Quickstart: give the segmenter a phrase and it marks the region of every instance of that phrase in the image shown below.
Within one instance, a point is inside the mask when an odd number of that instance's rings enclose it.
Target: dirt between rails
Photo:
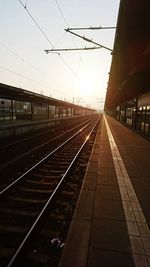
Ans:
[[[68,176],[64,186],[62,187],[61,192],[57,198],[53,203],[47,210],[46,214],[40,223],[39,227],[33,234],[31,242],[26,244],[26,248],[24,254],[20,254],[20,259],[18,259],[18,264],[14,266],[29,267],[42,267],[40,266],[49,267],[58,267],[58,266],[63,248],[65,246],[65,242],[69,228],[76,205],[82,184],[91,152],[97,131],[95,131],[92,135],[90,139],[85,146],[85,147],[75,165]]]
[[[73,123],[74,122],[70,123],[67,122],[60,125],[62,126],[58,128],[60,129],[49,128],[54,131],[47,132],[46,128],[46,133],[40,132],[36,135],[34,132],[22,137],[20,136],[18,140],[15,141],[19,141],[19,143],[17,143],[13,146],[10,146],[6,148],[0,149],[1,156],[0,163],[0,190],[3,190],[7,185],[11,183],[22,174],[24,173],[44,157],[42,156],[45,155],[49,153],[53,148],[54,147],[56,147],[56,139],[52,142],[49,141],[51,140],[62,133],[64,133],[74,126],[79,124],[81,123],[83,119],[82,120],[78,118],[78,120]],[[41,146],[44,142],[46,143],[43,147]],[[14,144],[16,142],[13,140]],[[20,142],[20,140],[25,140]],[[49,142],[49,145],[48,143],[45,142]]]

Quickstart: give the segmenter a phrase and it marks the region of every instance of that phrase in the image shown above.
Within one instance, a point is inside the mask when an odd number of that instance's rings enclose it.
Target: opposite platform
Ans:
[[[74,120],[75,117],[71,117],[58,117],[49,119],[35,120],[12,120],[0,121],[0,139],[4,139],[4,138],[17,136],[21,134],[24,134],[39,130],[40,129],[47,128],[45,127],[57,126],[62,122],[66,120]]]
[[[135,266],[144,267],[150,266],[150,233],[149,229],[150,215],[150,142],[146,140],[110,117],[104,116],[100,125],[89,162],[76,208],[62,255],[59,267],[97,267],[102,266],[131,267]]]

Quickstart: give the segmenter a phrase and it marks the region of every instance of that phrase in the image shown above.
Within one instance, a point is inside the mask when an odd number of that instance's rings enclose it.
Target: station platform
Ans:
[[[69,120],[74,120],[75,118],[74,116],[70,116],[68,117],[57,117],[48,119],[34,120],[1,120],[0,123],[0,139],[17,136],[17,135],[24,134],[34,131],[51,126],[55,126],[59,125],[62,121]]]
[[[117,121],[104,114],[98,131],[80,193],[78,201],[70,227],[65,246],[63,249],[59,267],[125,267],[146,267],[150,266],[150,169],[150,142],[137,134]]]

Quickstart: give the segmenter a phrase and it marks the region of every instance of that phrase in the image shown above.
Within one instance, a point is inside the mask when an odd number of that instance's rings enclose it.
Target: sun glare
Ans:
[[[80,81],[80,85],[79,85],[81,93],[85,96],[92,96],[93,94],[94,88],[94,84],[92,80],[87,76],[87,77],[81,79]]]

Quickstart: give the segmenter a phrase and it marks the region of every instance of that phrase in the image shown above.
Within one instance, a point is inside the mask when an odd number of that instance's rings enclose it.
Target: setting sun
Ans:
[[[91,79],[87,76],[83,78],[82,78],[79,83],[79,88],[84,95],[87,96],[92,96],[93,92],[93,87],[94,85],[92,79]]]

